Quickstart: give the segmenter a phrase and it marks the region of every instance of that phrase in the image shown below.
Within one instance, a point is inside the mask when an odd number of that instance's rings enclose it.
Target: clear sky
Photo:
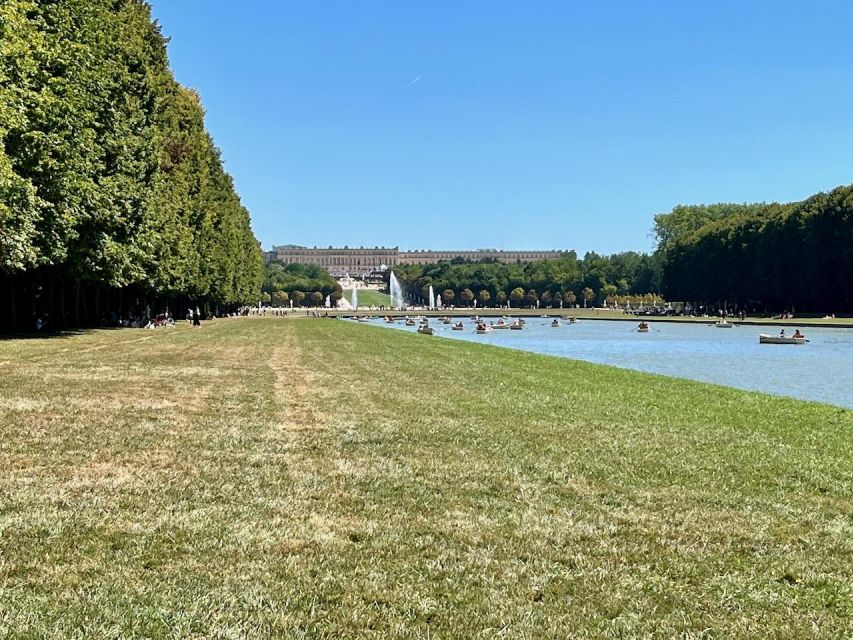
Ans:
[[[424,3],[394,0],[152,0],[155,15],[170,38],[170,61],[179,81],[201,92],[210,128],[265,249],[274,244],[399,246],[403,248],[553,248],[603,252],[651,249],[652,216],[680,203],[791,201],[853,180],[853,1],[702,1],[438,0]]]

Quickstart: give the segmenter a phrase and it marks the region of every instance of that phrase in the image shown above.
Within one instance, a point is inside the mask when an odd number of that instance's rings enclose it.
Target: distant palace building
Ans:
[[[490,249],[455,251],[432,251],[428,250],[400,251],[398,247],[351,248],[347,246],[340,248],[310,248],[293,245],[273,246],[273,251],[265,252],[265,258],[267,262],[278,260],[286,264],[292,263],[313,264],[324,267],[334,276],[347,274],[354,275],[364,275],[384,268],[392,268],[400,264],[430,264],[460,258],[471,261],[477,261],[489,259],[505,263],[514,263],[520,261],[536,261],[559,258],[563,253],[559,251],[509,251]]]

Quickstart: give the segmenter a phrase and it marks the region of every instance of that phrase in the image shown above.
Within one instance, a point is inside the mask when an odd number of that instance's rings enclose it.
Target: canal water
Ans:
[[[738,388],[823,402],[853,408],[853,329],[831,328],[801,328],[810,342],[803,345],[759,345],[759,332],[777,335],[781,327],[738,326],[726,329],[704,324],[650,322],[651,332],[643,334],[635,332],[637,322],[581,320],[575,325],[564,320],[560,328],[551,328],[549,319],[528,317],[523,331],[499,330],[483,335],[474,333],[474,322],[466,319],[464,331],[452,331],[450,326],[431,321],[437,336],[511,348],[730,386]],[[405,327],[402,322],[387,325],[380,319],[373,322],[391,328],[413,332],[415,327]],[[786,335],[791,335],[798,326],[785,326]]]

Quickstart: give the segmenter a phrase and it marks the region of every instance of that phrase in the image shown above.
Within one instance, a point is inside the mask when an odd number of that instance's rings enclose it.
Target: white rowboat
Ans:
[[[774,336],[767,334],[759,334],[759,338],[760,344],[803,344],[807,342],[806,337],[788,337]]]

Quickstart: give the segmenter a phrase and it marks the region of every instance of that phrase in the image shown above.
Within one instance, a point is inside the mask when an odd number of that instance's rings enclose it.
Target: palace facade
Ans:
[[[324,267],[334,276],[350,275],[359,276],[387,268],[392,268],[400,264],[429,264],[461,258],[466,260],[477,261],[488,259],[506,263],[514,263],[520,261],[535,261],[560,258],[562,251],[499,250],[490,249],[451,251],[436,251],[428,250],[400,251],[398,247],[375,247],[311,248],[293,245],[273,246],[273,250],[265,253],[266,262],[278,260],[286,264],[294,263],[313,264]]]

